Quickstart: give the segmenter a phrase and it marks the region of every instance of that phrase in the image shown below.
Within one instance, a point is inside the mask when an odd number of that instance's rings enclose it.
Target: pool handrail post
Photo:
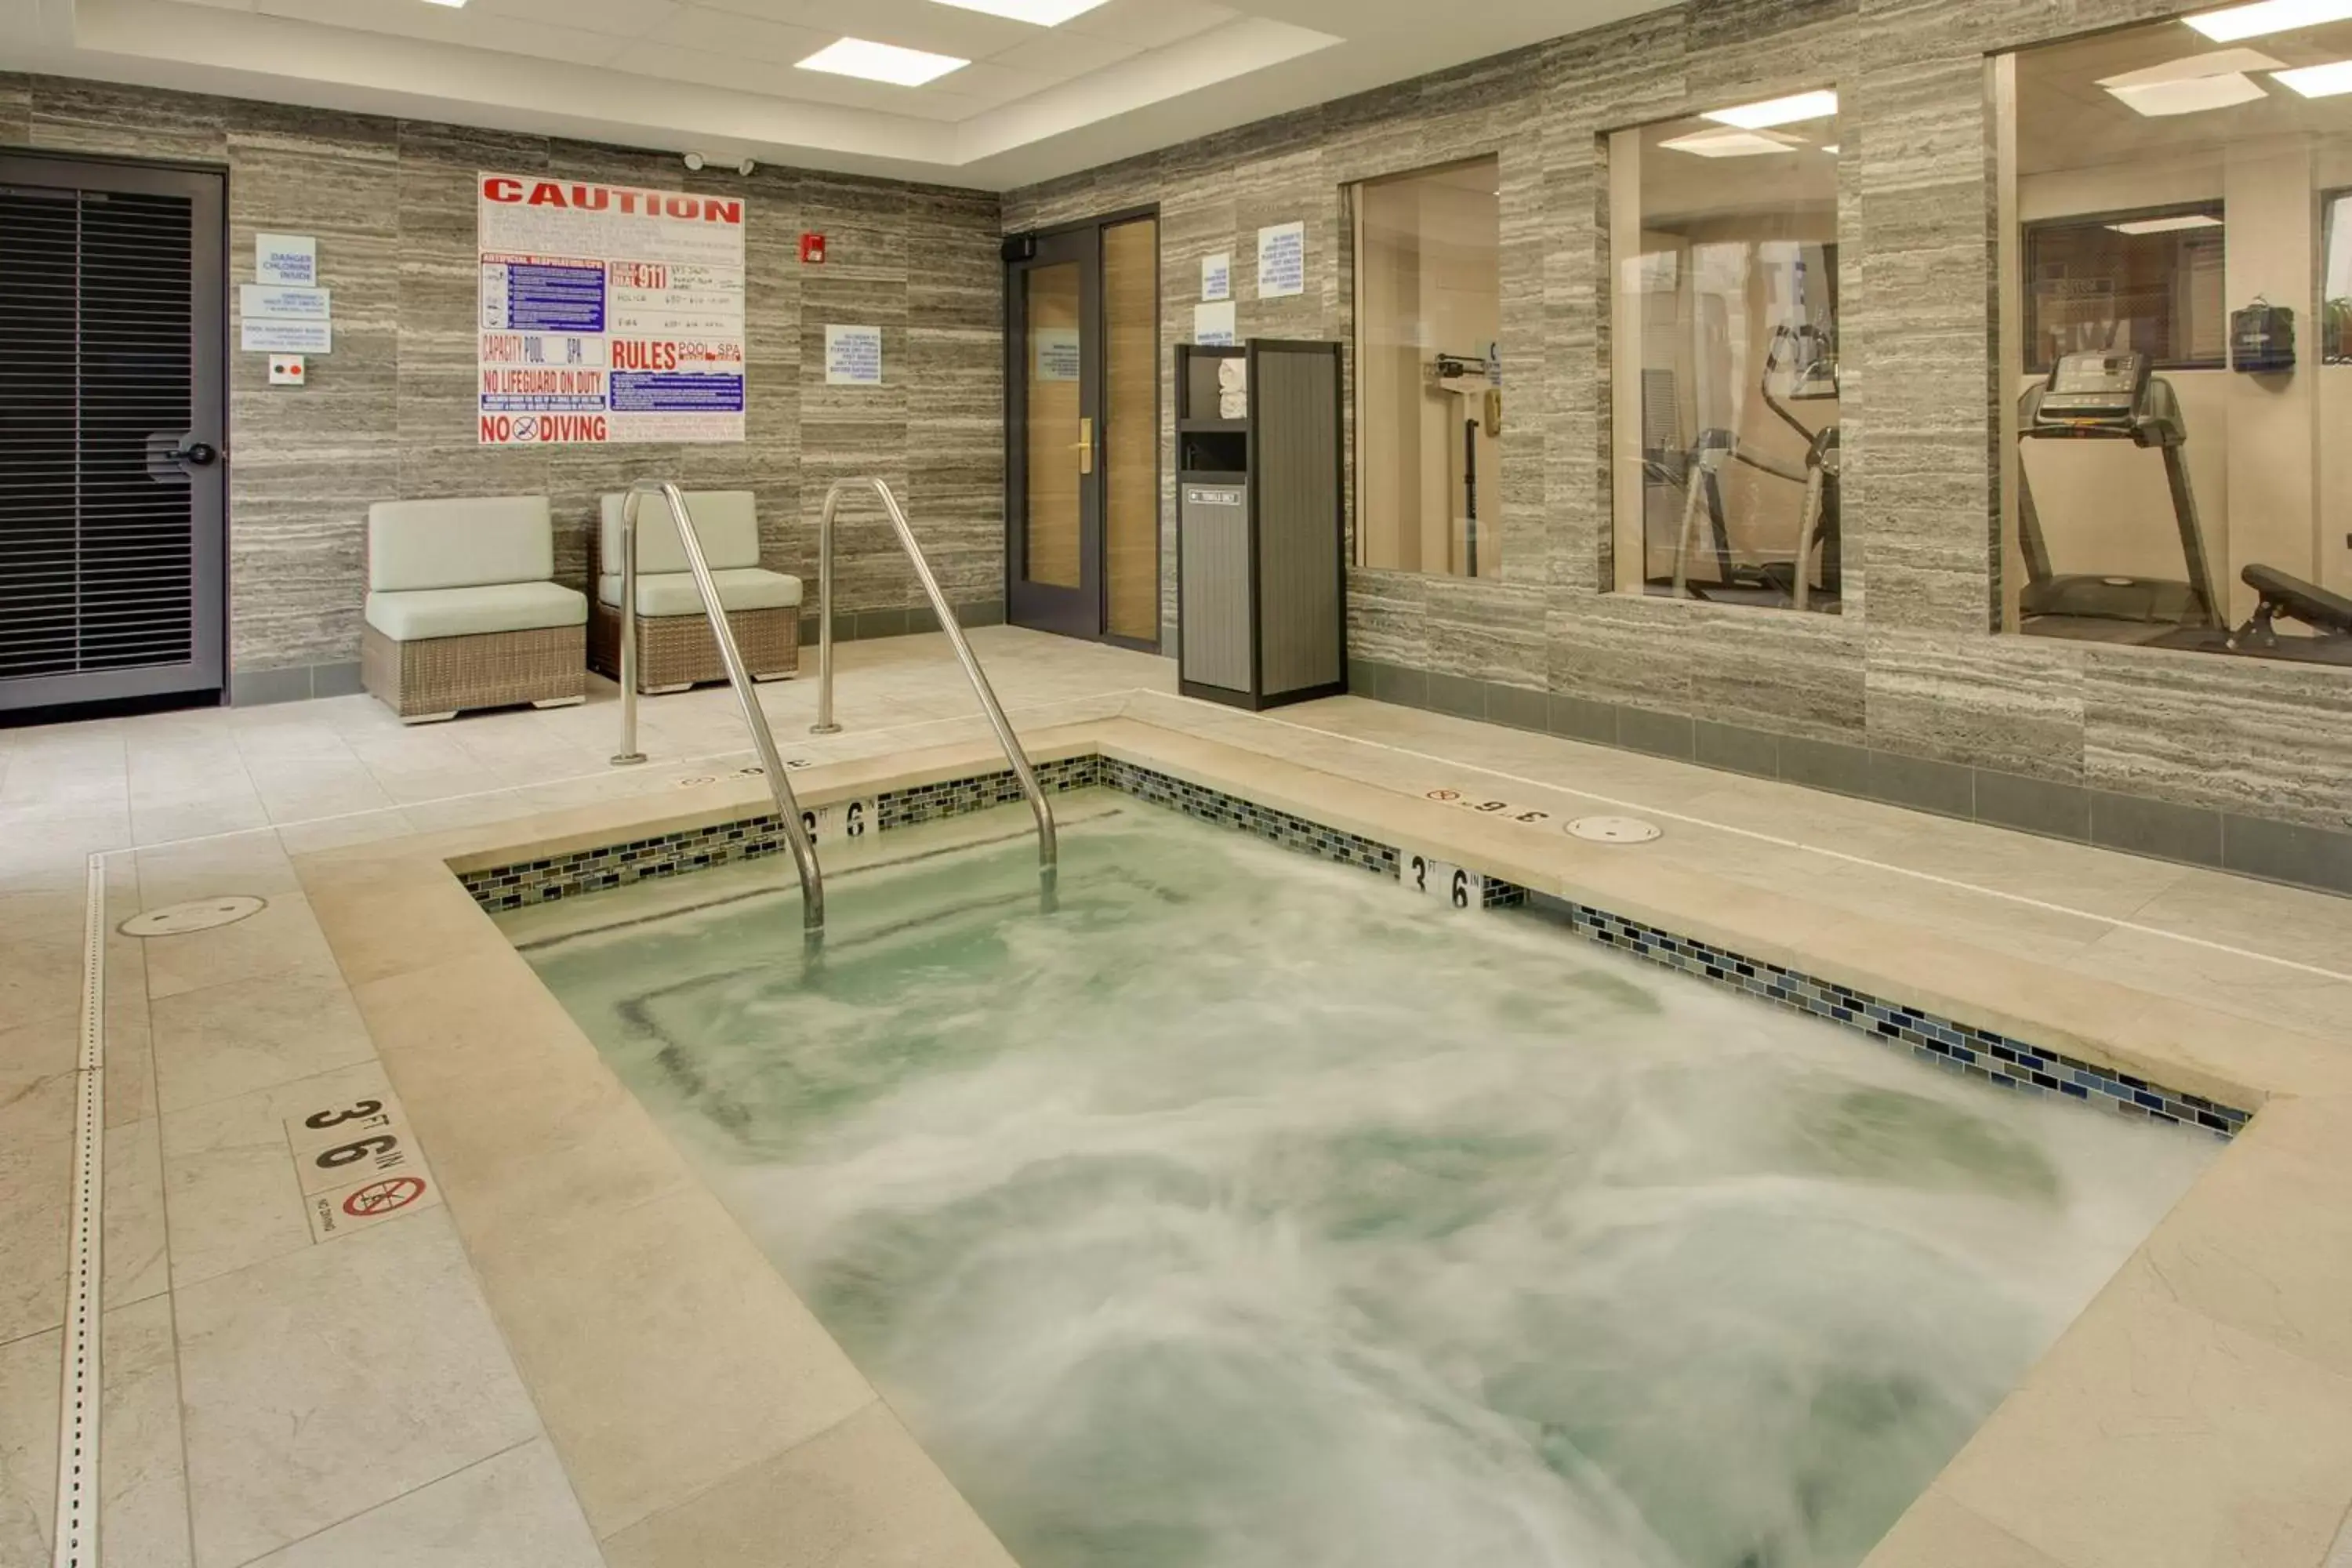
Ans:
[[[660,495],[677,528],[729,680],[735,692],[762,767],[803,888],[803,931],[813,939],[822,935],[825,919],[823,875],[812,840],[772,733],[724,608],[683,492],[674,481],[644,479],[632,485],[624,500],[621,520],[620,657],[623,737],[621,751],[612,759],[615,765],[630,765],[646,760],[637,744],[636,620],[638,577],[636,534],[640,504],[646,494]]]
[[[822,511],[819,543],[819,681],[818,717],[812,732],[822,734],[840,732],[834,708],[834,536],[841,502],[852,490],[870,489],[880,500],[943,632],[953,648],[1032,809],[1039,835],[1041,876],[1050,886],[1058,872],[1058,838],[1053,811],[1037,776],[912,531],[911,525],[896,494],[883,479],[869,477],[837,480],[828,488]]]

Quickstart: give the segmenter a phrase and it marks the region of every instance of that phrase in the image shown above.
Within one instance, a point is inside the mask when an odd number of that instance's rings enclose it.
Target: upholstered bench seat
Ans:
[[[364,617],[368,625],[397,642],[568,626],[584,626],[588,612],[583,595],[554,583],[528,583],[372,594],[367,597]]]
[[[408,723],[446,720],[465,710],[518,705],[561,706],[584,701],[588,601],[584,595],[553,582],[552,518],[545,497],[505,497],[380,503],[371,509],[367,531],[367,582],[362,640],[362,682]]]
[[[723,608],[730,612],[799,607],[803,601],[803,584],[800,578],[755,567],[713,569],[712,574]],[[643,618],[703,615],[699,592],[690,572],[639,576],[636,613]],[[620,577],[607,574],[599,579],[599,597],[604,605],[619,606],[624,587]]]
[[[797,672],[802,588],[799,578],[763,568],[755,497],[749,491],[688,491],[685,499],[725,613],[748,669],[756,680],[776,679]],[[648,495],[640,503],[637,522],[636,674],[639,691],[656,694],[726,679],[726,670],[677,530],[662,499]],[[590,627],[589,658],[593,668],[617,679],[621,672],[622,528],[625,496],[604,496],[593,566],[598,588]]]

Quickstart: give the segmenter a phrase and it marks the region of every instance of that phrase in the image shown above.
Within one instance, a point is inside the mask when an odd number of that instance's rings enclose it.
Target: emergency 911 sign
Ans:
[[[486,445],[741,442],[745,437],[745,205],[743,200],[510,174],[479,175],[479,441]]]

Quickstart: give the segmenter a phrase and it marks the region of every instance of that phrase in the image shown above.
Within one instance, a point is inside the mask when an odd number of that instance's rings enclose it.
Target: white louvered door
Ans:
[[[224,234],[222,178],[216,174],[65,159],[0,156],[0,711],[220,692],[225,681]]]

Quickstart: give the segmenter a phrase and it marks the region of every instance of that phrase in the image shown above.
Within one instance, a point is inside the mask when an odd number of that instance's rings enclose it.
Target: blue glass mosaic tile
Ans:
[[[1722,983],[1801,1013],[1836,1022],[1891,1047],[1906,1047],[1919,1059],[2021,1093],[2060,1095],[2146,1120],[2202,1129],[2221,1138],[2231,1138],[2250,1119],[2251,1112],[2154,1085],[1985,1030],[1978,1029],[1654,928],[1572,901],[1536,894],[1533,907],[1598,945],[1631,952],[1654,963]]]

